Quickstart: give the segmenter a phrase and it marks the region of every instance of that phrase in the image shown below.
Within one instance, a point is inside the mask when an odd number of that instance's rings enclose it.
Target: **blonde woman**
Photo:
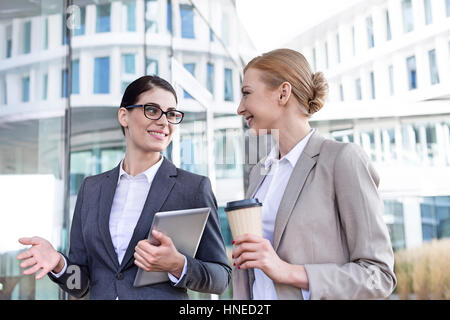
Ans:
[[[322,73],[313,73],[304,56],[298,52],[288,49],[278,49],[255,58],[245,67],[242,88],[242,99],[237,112],[245,118],[253,132],[267,132],[277,139],[276,147],[253,168],[250,174],[247,198],[258,198],[263,204],[263,237],[247,234],[234,239],[233,262],[233,287],[235,299],[366,299],[383,298],[390,295],[397,283],[393,270],[394,258],[387,228],[383,220],[383,203],[378,191],[379,178],[365,153],[356,144],[336,142],[325,138],[309,124],[309,118],[323,107],[328,89],[327,83]]]

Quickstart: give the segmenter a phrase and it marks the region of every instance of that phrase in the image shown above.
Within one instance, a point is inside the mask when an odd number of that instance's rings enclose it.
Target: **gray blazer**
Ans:
[[[86,178],[83,182],[79,192],[73,217],[70,238],[70,251],[66,258],[68,262],[68,271],[59,278],[49,275],[63,290],[76,297],[83,297],[90,291],[90,299],[161,299],[188,299],[187,289],[202,292],[220,294],[225,291],[231,280],[231,273],[221,232],[216,202],[209,179],[177,168],[165,158],[154,178],[144,206],[121,265],[114,250],[109,229],[109,219],[119,173],[119,166],[104,173]],[[195,258],[187,257],[187,273],[176,286],[170,281],[163,283],[136,288],[133,284],[138,268],[134,263],[134,249],[139,241],[147,237],[155,212],[200,207],[210,207],[211,211]],[[81,271],[81,279],[79,288],[74,288],[73,269],[69,266],[77,266]]]
[[[311,299],[370,299],[388,297],[396,285],[396,278],[393,271],[394,265],[394,258],[388,231],[383,219],[383,202],[378,192],[379,178],[367,156],[358,145],[351,143],[341,143],[323,138],[316,130],[311,137],[293,171],[280,204],[275,223],[273,247],[281,259],[291,264],[304,265],[308,276]],[[235,299],[251,299],[254,276],[253,270],[240,270],[233,268],[233,289]],[[266,174],[263,158],[251,171],[249,181],[248,198],[253,197]],[[275,289],[279,299],[303,299],[301,289],[275,282]]]

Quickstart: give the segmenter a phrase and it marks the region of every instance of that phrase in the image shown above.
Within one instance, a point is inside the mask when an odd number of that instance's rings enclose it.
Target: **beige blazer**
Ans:
[[[378,192],[379,178],[367,156],[358,145],[351,143],[342,143],[324,138],[315,130],[293,170],[278,210],[274,230],[273,245],[276,252],[282,260],[292,264],[304,265],[308,276],[311,299],[367,299],[384,298],[391,294],[397,283],[393,270],[394,266],[394,258],[388,231],[383,219],[383,202]],[[234,299],[252,299],[252,290],[254,279],[254,270],[239,270],[233,267],[233,291]],[[263,180],[266,173],[263,159],[251,169],[247,198],[252,198]],[[279,299],[303,299],[301,289],[275,282],[275,289]]]

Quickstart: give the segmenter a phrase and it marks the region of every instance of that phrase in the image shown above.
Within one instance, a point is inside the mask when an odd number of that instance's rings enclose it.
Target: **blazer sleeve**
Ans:
[[[67,256],[61,253],[65,258],[67,263],[66,271],[58,278],[50,273],[48,274],[51,280],[59,285],[60,288],[71,295],[77,298],[81,298],[87,294],[89,290],[89,273],[86,249],[84,243],[82,232],[82,210],[83,202],[86,186],[86,178],[82,184],[79,191],[73,216],[70,237],[70,246],[69,255]]]
[[[390,295],[396,286],[397,281],[393,270],[394,266],[394,257],[387,227],[383,219],[383,202],[378,192],[379,178],[367,156],[360,147],[354,144],[347,144],[341,150],[336,158],[334,172],[335,195],[341,224],[349,250],[350,262],[343,264],[310,264],[305,266],[309,281],[310,299],[369,299],[384,298]]]
[[[204,176],[199,185],[195,202],[195,207],[210,207],[211,211],[201,240],[195,258],[186,256],[187,262],[187,272],[175,286],[189,289],[194,291],[217,294],[221,294],[226,290],[230,283],[231,279],[231,269],[228,263],[224,241],[221,232],[219,217],[217,211],[217,203],[211,188],[210,179]]]

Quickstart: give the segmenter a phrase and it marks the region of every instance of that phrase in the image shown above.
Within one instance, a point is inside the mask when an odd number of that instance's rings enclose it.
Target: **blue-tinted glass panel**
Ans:
[[[450,0],[446,0],[446,13],[447,17],[450,17]]]
[[[63,69],[61,75],[62,75],[61,92],[61,97],[63,98],[67,98],[68,96],[68,71],[67,69]]]
[[[125,54],[121,57],[123,57],[123,72],[127,74],[134,74],[136,73],[135,64],[135,54]]]
[[[403,0],[402,3],[403,26],[405,33],[410,32],[414,30],[414,23],[413,16],[412,1],[410,0]]]
[[[43,77],[42,100],[47,100],[48,92],[48,74],[44,74]]]
[[[185,63],[184,66],[185,69],[195,77],[195,63]],[[184,90],[184,98],[193,99],[193,98],[188,92]]]
[[[26,53],[30,53],[31,49],[31,21],[28,21],[24,23],[24,48],[23,53],[28,54]]]
[[[370,77],[371,91],[371,95],[372,99],[375,99],[376,98],[375,93],[375,85],[374,72],[370,72]]]
[[[80,9],[76,11],[75,10],[75,14],[79,15],[79,17],[76,17],[76,27],[73,32],[73,35],[76,36],[84,35],[85,33],[86,8],[84,7],[80,7]]]
[[[171,34],[172,32],[172,4],[171,0],[167,0],[167,29]]]
[[[431,4],[431,0],[424,0],[425,16],[425,24],[427,25],[432,23],[432,13]]]
[[[371,16],[370,16],[366,18],[366,24],[368,44],[368,48],[373,48],[374,46],[374,37],[373,24],[373,20]]]
[[[412,56],[407,58],[407,62],[408,82],[408,86],[409,90],[416,89],[417,87],[417,77],[416,60],[415,56]]]
[[[232,69],[226,68],[225,67],[224,78],[225,81],[224,86],[224,100],[227,101],[234,101],[233,86]]]
[[[429,62],[430,74],[431,85],[437,84],[441,81],[439,81],[439,76],[436,58],[436,51],[435,49],[428,51]]]
[[[159,67],[158,60],[149,58],[147,58],[146,61],[146,74],[149,75],[159,75]]]
[[[187,38],[191,39],[195,38],[194,29],[194,14],[193,7],[189,5],[180,5],[181,27],[182,38]]]
[[[127,19],[127,31],[133,32],[136,31],[136,1],[130,1],[126,3]]]
[[[214,64],[211,63],[207,63],[207,88],[213,95],[214,91]]]
[[[76,60],[72,61],[72,75],[71,79],[72,83],[72,94],[78,94],[80,93],[79,88],[79,60]]]
[[[22,79],[22,102],[29,102],[30,98],[30,79],[29,77],[25,77],[23,78]]]
[[[96,10],[97,8],[96,33],[109,32],[111,31],[111,4],[105,4],[103,5],[97,5]]]
[[[360,78],[359,78],[355,80],[355,89],[356,99],[358,100],[362,100],[362,93],[361,86],[361,82]]]
[[[46,18],[44,22],[44,42],[43,46],[44,50],[48,49],[49,39],[49,27],[48,18]]]
[[[94,67],[94,94],[105,94],[109,93],[110,71],[110,61],[109,57],[101,57],[95,58]]]
[[[388,41],[392,39],[391,26],[389,12],[387,9],[385,13],[386,23],[386,40],[388,40]]]

